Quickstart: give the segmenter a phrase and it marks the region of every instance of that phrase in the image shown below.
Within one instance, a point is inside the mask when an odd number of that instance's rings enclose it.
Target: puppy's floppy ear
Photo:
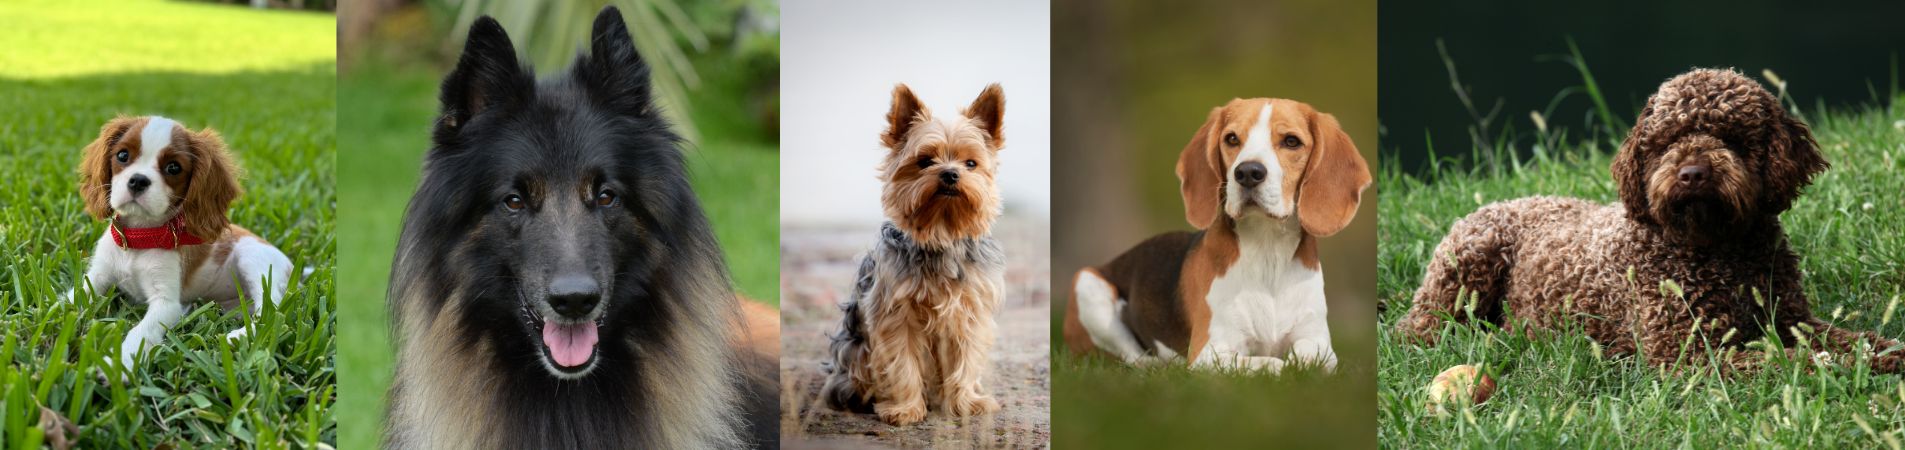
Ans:
[[[1005,99],[1001,85],[996,82],[987,86],[973,102],[961,113],[978,123],[979,127],[987,132],[988,138],[988,146],[995,151],[1002,149],[1004,145],[1003,126],[1003,112],[1005,105]]]
[[[1220,141],[1213,136],[1222,119],[1223,107],[1212,108],[1206,121],[1197,131],[1181,153],[1175,169],[1180,181],[1180,189],[1188,223],[1199,229],[1208,228],[1216,219],[1219,213],[1222,188],[1224,181],[1221,159],[1215,146]]]
[[[1360,193],[1373,181],[1367,165],[1350,138],[1333,115],[1311,111],[1312,134],[1316,140],[1316,147],[1306,166],[1299,190],[1298,207],[1301,224],[1307,233],[1321,238],[1336,234],[1352,220],[1360,204]]]
[[[882,135],[882,143],[891,150],[898,151],[903,147],[907,133],[920,121],[930,116],[930,112],[905,84],[897,84],[892,92],[892,102],[889,112],[886,116],[888,127]]]
[[[1765,184],[1767,189],[1763,190],[1763,206],[1770,212],[1782,212],[1788,209],[1814,175],[1828,168],[1829,164],[1817,150],[1818,146],[1807,125],[1788,115],[1781,113],[1775,130],[1770,135],[1769,150],[1764,160]]]
[[[650,70],[636,48],[619,9],[614,6],[606,6],[593,22],[589,54],[577,59],[573,73],[585,85],[597,94],[592,98],[611,110],[625,114],[651,117],[655,116],[649,83]]]
[[[84,152],[81,162],[76,170],[80,177],[80,191],[87,213],[98,219],[107,219],[113,215],[109,202],[110,186],[113,173],[112,148],[119,143],[134,126],[141,122],[143,118],[119,116],[106,123],[101,129],[97,138],[84,148]]]
[[[508,35],[496,20],[488,16],[482,16],[470,28],[464,50],[455,67],[444,80],[440,90],[441,112],[436,124],[436,135],[440,140],[451,136],[478,115],[493,109],[522,101],[533,84],[532,76],[519,63]]]
[[[180,213],[183,219],[185,229],[192,234],[206,240],[216,239],[227,231],[229,222],[227,214],[230,204],[243,193],[238,182],[240,174],[218,133],[209,127],[198,132],[187,132],[186,141],[194,158],[192,171],[185,191]]]
[[[1644,135],[1646,125],[1654,113],[1651,97],[1648,104],[1636,118],[1634,126],[1610,165],[1610,169],[1619,197],[1624,205],[1629,219],[1646,224],[1656,223],[1649,212],[1649,202],[1647,194],[1648,165],[1643,154],[1651,137]]]

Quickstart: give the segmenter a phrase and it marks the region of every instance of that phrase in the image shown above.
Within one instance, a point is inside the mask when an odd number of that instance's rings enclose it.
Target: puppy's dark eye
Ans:
[[[1240,141],[1238,137],[1235,133],[1227,133],[1224,139],[1225,143],[1230,146],[1235,146],[1240,145]]]
[[[604,189],[597,193],[594,199],[595,205],[602,208],[613,207],[619,202],[619,196],[611,189]]]
[[[921,169],[925,169],[933,165],[934,163],[932,158],[922,158],[916,162],[917,168]]]
[[[1283,139],[1282,144],[1283,147],[1291,149],[1296,149],[1302,147],[1302,141],[1293,135],[1291,136],[1287,136]]]
[[[975,160],[967,160],[964,165],[968,168],[975,168],[979,165],[978,164]]]
[[[503,200],[503,206],[510,211],[522,211],[526,206],[526,201],[522,196],[515,194],[508,194]]]
[[[116,154],[115,159],[121,163],[125,163],[129,161],[129,151],[121,150]]]
[[[176,176],[182,172],[182,167],[179,163],[175,162],[170,162],[164,167],[164,171],[166,175],[172,176]]]

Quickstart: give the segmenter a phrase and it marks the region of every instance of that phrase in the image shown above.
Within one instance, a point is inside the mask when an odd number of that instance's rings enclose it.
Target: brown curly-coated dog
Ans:
[[[1622,204],[1605,205],[1574,198],[1534,197],[1490,204],[1454,224],[1435,252],[1409,312],[1396,325],[1399,334],[1414,342],[1432,344],[1444,320],[1468,321],[1465,301],[1473,301],[1473,318],[1498,325],[1554,328],[1570,317],[1612,356],[1639,353],[1645,361],[1659,366],[1717,361],[1723,369],[1746,370],[1761,366],[1766,354],[1744,346],[1776,329],[1781,343],[1792,347],[1804,335],[1815,348],[1843,357],[1855,351],[1881,352],[1899,343],[1873,334],[1839,329],[1811,315],[1796,256],[1789,246],[1777,215],[1788,209],[1813,176],[1827,167],[1806,125],[1784,113],[1775,97],[1755,82],[1731,70],[1696,69],[1665,82],[1649,100],[1611,167]],[[1878,372],[1898,372],[1901,359],[1896,351],[1879,355],[1871,362]]]

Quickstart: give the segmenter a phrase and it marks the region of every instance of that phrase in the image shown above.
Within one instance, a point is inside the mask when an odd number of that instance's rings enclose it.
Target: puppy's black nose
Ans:
[[[582,319],[594,310],[601,297],[600,289],[594,278],[586,275],[563,275],[554,279],[549,286],[547,302],[558,315],[571,319]]]
[[[135,194],[141,193],[151,185],[151,180],[147,177],[143,175],[134,175],[128,179],[127,186],[130,191]]]
[[[1710,165],[1703,163],[1699,163],[1681,167],[1677,173],[1678,180],[1681,184],[1690,186],[1702,184],[1707,180],[1710,169]]]
[[[1240,163],[1234,171],[1233,178],[1243,187],[1248,188],[1252,188],[1262,183],[1267,176],[1267,169],[1262,163],[1254,161]]]
[[[950,171],[941,172],[940,176],[940,180],[943,185],[951,186],[956,184],[960,177],[957,172],[948,170]]]

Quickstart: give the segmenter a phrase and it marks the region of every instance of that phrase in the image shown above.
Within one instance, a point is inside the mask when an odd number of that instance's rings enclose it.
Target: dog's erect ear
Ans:
[[[1180,182],[1180,189],[1188,223],[1199,229],[1207,228],[1217,219],[1222,201],[1221,193],[1224,181],[1221,158],[1214,146],[1219,141],[1212,136],[1222,120],[1223,107],[1212,108],[1206,121],[1196,132],[1181,153],[1175,169]]]
[[[1786,211],[1798,196],[1801,189],[1810,184],[1812,177],[1828,168],[1829,164],[1817,150],[1818,145],[1806,124],[1788,115],[1782,113],[1775,130],[1770,135],[1770,151],[1765,155],[1764,168],[1765,185],[1767,189],[1763,190],[1763,207],[1774,213]]]
[[[218,133],[209,127],[198,132],[187,132],[186,141],[194,158],[194,167],[184,194],[184,199],[179,214],[183,217],[184,227],[189,233],[206,240],[218,239],[228,228],[227,212],[230,206],[242,193],[238,180],[240,174]]]
[[[121,116],[108,121],[101,129],[97,138],[85,147],[81,162],[76,170],[80,178],[80,191],[87,213],[98,219],[106,219],[113,215],[109,201],[113,162],[111,149],[115,147],[134,126],[142,122],[142,118]]]
[[[981,129],[985,130],[988,136],[988,145],[992,150],[997,151],[1003,148],[1005,139],[1003,133],[1003,113],[1005,105],[1005,99],[1001,85],[996,82],[987,86],[973,102],[961,113],[965,116],[976,122]]]
[[[1311,122],[1316,143],[1315,150],[1309,159],[1300,185],[1298,202],[1300,222],[1306,232],[1317,237],[1325,237],[1335,234],[1350,223],[1359,207],[1361,192],[1373,181],[1366,162],[1334,115],[1312,111]]]
[[[455,133],[477,116],[491,110],[521,101],[533,84],[532,76],[519,63],[510,39],[500,24],[490,16],[482,16],[470,28],[464,49],[455,67],[444,80],[440,90],[441,113],[435,126],[439,136]]]
[[[919,122],[931,116],[928,110],[905,84],[897,84],[892,92],[892,101],[891,108],[886,116],[888,127],[882,135],[882,143],[891,150],[896,152],[902,149],[908,132]]]
[[[1649,165],[1643,153],[1649,137],[1642,134],[1654,111],[1651,97],[1648,104],[1636,118],[1634,126],[1610,165],[1610,170],[1619,197],[1624,205],[1629,219],[1646,224],[1656,223],[1649,212],[1649,201],[1647,197],[1647,185]]]
[[[596,94],[593,99],[612,111],[624,114],[649,117],[655,116],[649,83],[651,71],[636,48],[619,9],[609,5],[599,13],[593,23],[589,53],[577,61],[573,72],[585,86]]]

